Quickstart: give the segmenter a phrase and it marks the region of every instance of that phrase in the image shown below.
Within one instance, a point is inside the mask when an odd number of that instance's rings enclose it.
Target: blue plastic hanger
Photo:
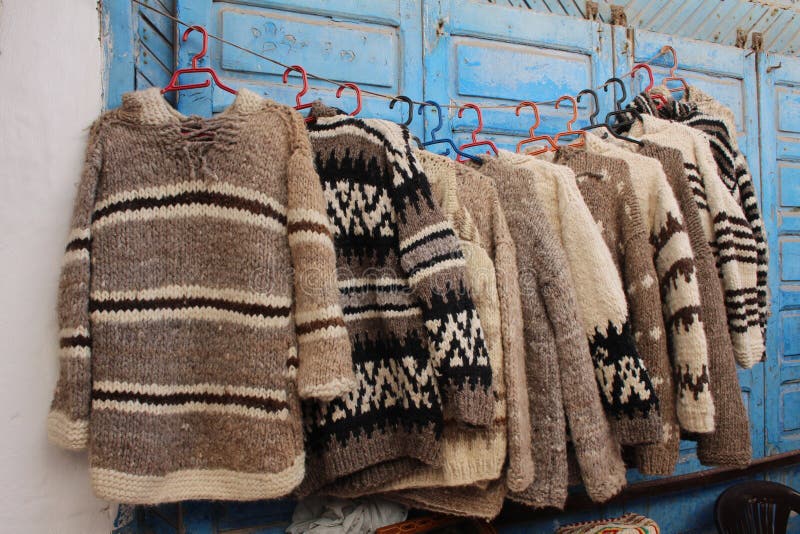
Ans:
[[[438,117],[438,123],[436,127],[431,130],[431,140],[422,143],[422,147],[426,147],[444,143],[450,146],[456,154],[460,155],[476,162],[481,163],[481,159],[460,150],[453,140],[448,138],[436,139],[436,133],[443,127],[443,121],[441,107],[439,104],[432,100],[428,100],[418,107],[417,114],[422,115],[426,104],[436,108]],[[448,147],[442,155],[450,155],[450,150]]]

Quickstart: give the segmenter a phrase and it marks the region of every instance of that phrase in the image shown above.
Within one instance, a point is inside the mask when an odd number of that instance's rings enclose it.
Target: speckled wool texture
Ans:
[[[536,173],[523,166],[516,165],[506,158],[487,159],[479,169],[482,173],[493,178],[507,219],[510,232],[516,243],[526,347],[526,365],[532,434],[531,446],[535,467],[534,482],[523,491],[510,494],[510,498],[534,507],[564,507],[567,491],[567,429],[574,446],[587,494],[595,501],[605,501],[618,493],[625,484],[625,468],[616,442],[604,414],[596,381],[592,379],[593,367],[586,335],[579,317],[580,311],[576,298],[571,270],[559,235],[555,233],[548,219],[547,208],[538,195]],[[586,247],[604,246],[599,236],[595,244],[585,243]],[[575,229],[568,222],[561,229]]]
[[[635,345],[629,319],[628,306],[619,273],[614,263],[614,259],[577,186],[574,172],[568,167],[528,156],[501,150],[499,160],[531,170],[530,177],[550,223],[559,238],[569,262],[570,271],[582,321],[587,336],[604,407],[618,440],[623,444],[635,444],[651,440],[660,432],[660,424],[653,415],[642,410],[640,405],[650,403],[654,397],[648,374]]]
[[[694,258],[689,238],[684,228],[683,217],[659,161],[624,149],[602,140],[590,133],[587,137],[587,151],[622,159],[627,163],[631,172],[631,184],[638,200],[643,222],[648,233],[662,301],[663,317],[670,357],[653,363],[648,368],[659,396],[662,415],[675,409],[682,428],[689,432],[704,433],[714,431],[714,404],[709,388],[709,368],[706,339]],[[665,419],[665,431],[675,432],[666,428],[668,415]]]
[[[243,89],[229,108],[212,119],[182,116],[170,107],[156,88],[124,95],[122,107],[104,114],[92,128],[60,281],[58,311],[61,333],[60,374],[48,422],[50,439],[71,449],[88,447],[92,482],[99,497],[123,503],[152,504],[192,499],[251,500],[279,497],[290,493],[304,477],[304,453],[299,394],[324,399],[354,387],[350,347],[335,284],[335,255],[323,196],[302,118],[291,109]]]
[[[645,141],[640,153],[659,159],[679,203],[694,254],[700,293],[708,350],[711,393],[715,404],[715,429],[712,433],[699,435],[697,455],[702,464],[737,467],[745,467],[750,463],[752,452],[748,420],[741,394],[730,335],[728,331],[722,288],[717,272],[714,258],[705,236],[691,187],[687,178],[680,151]],[[665,465],[662,459],[653,457],[649,459],[654,470]]]
[[[756,241],[741,207],[733,198],[719,176],[709,145],[708,138],[701,132],[683,124],[671,122],[644,114],[632,126],[630,132],[632,136],[677,149],[681,152],[689,181],[693,191],[706,238],[718,264],[718,270],[723,286],[729,328],[737,362],[745,368],[750,368],[761,360],[764,350],[764,343],[757,297],[758,289],[757,265],[758,257]]]

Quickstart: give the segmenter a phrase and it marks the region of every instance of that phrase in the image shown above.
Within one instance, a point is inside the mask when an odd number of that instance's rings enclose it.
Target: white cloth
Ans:
[[[329,497],[310,497],[299,502],[293,514],[292,523],[286,530],[286,534],[301,534],[305,533],[322,534],[368,534],[381,527],[404,521],[407,517],[408,510],[402,505],[382,499],[373,497],[351,500]]]

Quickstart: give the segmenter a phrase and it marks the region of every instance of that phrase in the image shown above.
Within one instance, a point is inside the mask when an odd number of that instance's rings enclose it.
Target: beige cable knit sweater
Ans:
[[[557,173],[547,176],[515,164],[507,158],[486,159],[480,171],[494,179],[512,236],[516,242],[527,355],[528,387],[531,408],[532,444],[535,466],[534,483],[523,492],[511,494],[511,498],[535,507],[564,507],[568,476],[565,432],[568,425],[584,484],[589,495],[594,501],[605,501],[620,491],[626,482],[624,465],[602,408],[597,383],[591,379],[592,367],[585,328],[581,328],[580,309],[577,303],[575,289],[578,284],[593,284],[599,293],[597,300],[607,298],[624,310],[624,299],[616,277],[613,268],[600,268],[597,262],[605,255],[609,266],[613,265],[601,239],[585,240],[596,228],[591,221],[579,220],[582,204],[576,192],[559,202],[557,194],[541,202],[538,192],[542,182],[558,185],[549,178],[563,179],[558,167],[548,166]],[[589,264],[573,269],[565,254],[564,242],[569,244],[573,257]],[[586,313],[583,317],[597,317],[604,309],[586,308],[597,316]],[[548,219],[557,224],[557,233]]]
[[[594,361],[595,371],[607,414],[620,444],[632,444],[654,440],[661,433],[658,412],[645,407],[658,404],[649,376],[636,348],[628,319],[628,306],[614,259],[577,186],[574,173],[567,167],[542,160],[501,150],[500,159],[532,171],[531,178],[550,222],[559,237],[567,256],[583,323]]]
[[[721,283],[718,276],[714,258],[705,236],[691,187],[687,178],[680,151],[645,141],[640,153],[659,160],[679,203],[694,254],[708,348],[710,387],[715,405],[715,428],[714,433],[699,435],[697,455],[702,465],[713,465],[743,467],[749,464],[752,454],[749,426],[738,379],[731,339],[728,329]],[[649,461],[654,470],[664,466],[664,460],[652,456]]]
[[[642,120],[634,123],[630,131],[631,136],[678,149],[681,153],[688,178],[693,190],[706,237],[717,262],[719,274],[723,284],[729,328],[737,362],[745,368],[751,367],[761,360],[764,348],[757,294],[757,246],[748,222],[740,206],[732,197],[718,175],[708,141],[704,134],[686,125],[670,122],[643,114]]]
[[[631,184],[638,200],[643,222],[647,231],[662,298],[663,320],[668,338],[669,358],[665,357],[647,367],[660,402],[666,440],[674,447],[678,444],[677,428],[673,426],[676,413],[682,427],[689,432],[700,433],[712,432],[714,425],[714,406],[709,387],[709,369],[707,347],[694,259],[689,237],[684,228],[683,217],[659,161],[624,149],[604,141],[592,133],[586,136],[587,150],[594,153],[620,158],[628,164],[631,174]]]
[[[151,504],[194,499],[243,500],[267,499],[289,494],[303,478],[305,458],[299,396],[329,399],[354,387],[351,353],[335,280],[336,259],[323,196],[302,118],[293,110],[242,88],[232,105],[214,118],[185,117],[173,110],[156,89],[124,94],[122,106],[103,115],[92,127],[84,170],[78,191],[59,289],[58,313],[61,330],[60,375],[48,420],[49,437],[68,449],[89,448],[90,471],[95,492],[102,498],[124,503]]]

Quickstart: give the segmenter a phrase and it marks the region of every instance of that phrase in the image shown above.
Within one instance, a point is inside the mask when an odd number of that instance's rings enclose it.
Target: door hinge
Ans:
[[[598,19],[599,13],[598,3],[594,1],[590,0],[586,0],[585,5],[585,19],[595,21]]]
[[[745,48],[746,46],[748,33],[746,29],[741,28],[737,28],[736,35],[736,39],[735,46],[738,48]]]
[[[623,6],[619,5],[611,5],[611,21],[610,21],[612,25],[627,26],[627,17]]]

